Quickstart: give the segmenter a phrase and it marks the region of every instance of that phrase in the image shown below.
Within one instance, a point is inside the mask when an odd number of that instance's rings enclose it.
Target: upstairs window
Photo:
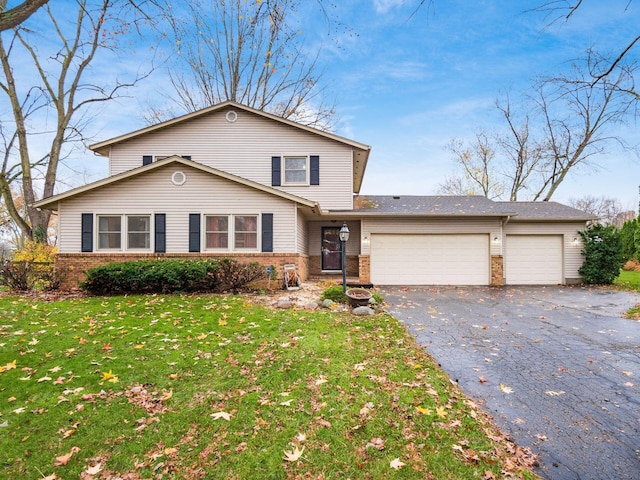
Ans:
[[[308,157],[304,156],[289,156],[283,158],[284,184],[287,185],[309,185],[309,166]]]

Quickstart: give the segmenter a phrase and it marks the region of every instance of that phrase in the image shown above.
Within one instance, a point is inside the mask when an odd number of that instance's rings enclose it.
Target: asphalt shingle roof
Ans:
[[[519,220],[587,220],[594,219],[593,215],[556,202],[513,202],[493,201],[483,196],[414,196],[408,195],[388,196],[360,195],[355,197],[353,213],[391,215],[454,216],[513,216]]]
[[[590,220],[597,218],[595,216],[586,212],[576,209],[572,207],[555,202],[494,202],[500,205],[505,209],[517,213],[517,219],[555,219]]]

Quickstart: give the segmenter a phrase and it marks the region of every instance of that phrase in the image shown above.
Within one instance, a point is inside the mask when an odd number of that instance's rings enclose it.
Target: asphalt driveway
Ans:
[[[520,287],[516,288],[460,287],[381,287],[381,291],[393,315],[405,323],[415,337],[469,396],[475,399],[519,445],[530,447],[539,457],[541,463],[538,473],[547,479],[640,479],[640,322],[621,318],[622,313],[640,302],[640,294],[579,287]]]

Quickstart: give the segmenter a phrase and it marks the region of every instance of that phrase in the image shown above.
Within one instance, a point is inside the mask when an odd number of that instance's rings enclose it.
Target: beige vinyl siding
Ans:
[[[242,111],[237,111],[238,117],[232,124],[225,119],[225,111],[221,111],[162,129],[115,145],[111,148],[110,165],[110,176],[141,166],[143,155],[163,156],[176,155],[189,155],[192,160],[271,187],[271,156],[299,156],[320,155],[320,186],[284,186],[276,188],[320,203],[323,209],[352,209],[353,193],[352,173],[353,165],[352,148],[338,142]]]
[[[341,228],[344,222],[342,221],[337,221],[333,223],[329,220],[325,221],[313,221],[309,222],[309,246],[308,255],[314,256],[321,255],[321,245],[322,227],[336,227]],[[346,222],[350,232],[349,239],[346,246],[346,255],[351,256],[360,255],[360,222],[355,220],[351,220]]]
[[[81,213],[106,214],[142,214],[166,213],[166,248],[168,253],[188,253],[188,237],[189,213],[214,214],[234,214],[259,215],[263,213],[273,213],[274,253],[294,253],[296,244],[296,206],[293,202],[184,166],[169,165],[163,168],[101,188],[62,202],[59,211],[59,235],[60,253],[77,253],[81,251]],[[178,170],[183,171],[187,178],[183,186],[176,186],[171,181],[172,174]],[[260,217],[257,231],[260,238]],[[94,250],[96,244],[94,226]]]
[[[297,212],[297,228],[296,235],[297,239],[296,246],[296,253],[300,253],[307,254],[308,250],[308,233],[307,222],[305,218],[299,210]]]
[[[564,265],[564,273],[565,281],[569,282],[580,279],[578,271],[583,262],[583,258],[581,254],[582,246],[578,232],[586,227],[584,222],[575,223],[567,222],[558,223],[528,222],[518,222],[513,220],[505,225],[503,230],[505,235],[563,235]],[[509,260],[505,257],[505,268]],[[574,238],[578,239],[577,243],[572,242]]]
[[[362,254],[370,254],[370,242],[372,234],[392,233],[399,234],[488,234],[490,239],[490,255],[502,255],[502,247],[501,242],[494,242],[492,238],[501,236],[501,221],[496,218],[475,218],[471,217],[430,219],[420,218],[397,217],[395,218],[366,218],[362,220],[362,231],[361,235],[363,240]]]

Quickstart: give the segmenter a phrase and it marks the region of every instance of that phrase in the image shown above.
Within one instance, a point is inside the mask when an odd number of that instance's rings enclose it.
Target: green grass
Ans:
[[[640,292],[640,272],[633,271],[629,271],[621,270],[619,277],[614,281],[614,285],[622,288],[628,290],[636,291]]]
[[[48,302],[25,298],[0,298],[0,478],[77,478],[91,468],[99,479],[120,476],[128,478],[256,478],[310,478],[482,478],[487,471],[500,478],[502,470],[526,478],[535,478],[526,465],[529,459],[500,435],[477,408],[447,378],[393,317],[382,314],[363,318],[329,311],[273,310],[247,303],[241,296],[134,296],[74,299]],[[286,461],[284,452],[305,448],[297,461]],[[406,465],[396,471],[389,465],[396,458]],[[54,466],[58,457],[69,460],[65,465]]]

